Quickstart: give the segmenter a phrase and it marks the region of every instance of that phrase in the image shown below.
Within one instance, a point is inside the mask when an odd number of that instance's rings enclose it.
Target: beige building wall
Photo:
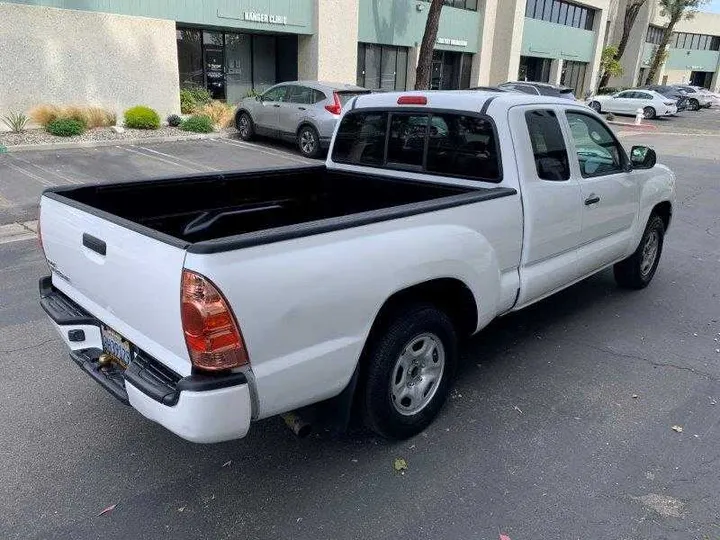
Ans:
[[[315,21],[315,34],[311,36],[298,36],[298,78],[303,79],[349,83],[355,83],[357,79],[358,21],[359,11],[359,0],[316,0]]]
[[[473,63],[471,73],[471,86],[486,86],[491,84],[491,74],[492,60],[497,51],[494,31],[497,22],[498,4],[498,0],[485,0],[478,3],[483,9],[484,16],[482,22],[482,38],[480,42],[480,51],[473,56]]]
[[[524,28],[526,0],[487,0],[488,3],[494,3],[496,7],[495,25],[493,35],[493,51],[491,57],[489,84],[493,85],[516,80],[518,75],[523,32]]]
[[[654,15],[655,7],[652,2],[646,2],[639,12],[628,41],[621,63],[623,67],[623,76],[610,78],[609,86],[616,87],[630,87],[636,85],[640,73],[643,50],[648,26]],[[628,0],[619,0],[611,22],[611,35],[607,42],[608,45],[617,45],[621,38],[623,29],[625,12]]]
[[[175,25],[173,21],[4,3],[0,1],[0,117],[12,112],[26,112],[40,103],[90,105],[102,106],[116,111],[120,119],[124,110],[134,105],[143,104],[156,109],[163,119],[167,114],[180,112],[178,62]]]
[[[700,11],[694,14],[691,19],[683,19],[676,24],[674,31],[691,33],[715,35],[720,35],[720,14],[705,12]],[[655,6],[652,24],[659,26],[665,26],[668,22],[668,18],[661,15],[659,6]]]

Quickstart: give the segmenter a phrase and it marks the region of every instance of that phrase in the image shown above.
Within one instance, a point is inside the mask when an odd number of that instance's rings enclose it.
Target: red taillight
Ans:
[[[400,96],[396,102],[400,105],[427,105],[427,97],[420,95],[406,95],[404,96]]]
[[[186,343],[193,366],[201,370],[212,371],[226,370],[243,366],[249,362],[243,339],[231,310],[225,299],[209,279],[195,272],[184,270],[182,276],[181,299],[181,313],[182,325]]]
[[[337,115],[341,114],[342,109],[342,105],[338,96],[337,92],[333,92],[334,105],[325,105],[325,109],[331,113]]]

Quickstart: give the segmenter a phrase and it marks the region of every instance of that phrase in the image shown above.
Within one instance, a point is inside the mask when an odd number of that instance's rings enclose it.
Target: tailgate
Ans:
[[[41,201],[40,220],[44,250],[52,271],[52,284],[101,321],[156,359],[181,375],[190,375],[191,367],[181,326],[180,305],[181,274],[186,250],[106,220],[89,212],[44,196]]]

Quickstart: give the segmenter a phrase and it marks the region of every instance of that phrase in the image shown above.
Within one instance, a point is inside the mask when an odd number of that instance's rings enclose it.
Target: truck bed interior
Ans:
[[[323,166],[270,171],[227,173],[117,184],[85,186],[62,190],[59,195],[190,243],[194,243],[263,230],[431,200],[476,191],[476,189],[423,182],[398,181],[385,177],[328,170]]]

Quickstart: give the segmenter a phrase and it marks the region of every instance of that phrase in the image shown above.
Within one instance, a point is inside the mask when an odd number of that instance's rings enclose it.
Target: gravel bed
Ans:
[[[52,135],[43,129],[34,129],[21,133],[0,133],[0,145],[6,146],[48,144],[52,144],[74,142],[117,141],[121,142],[126,140],[141,139],[173,137],[195,136],[199,134],[181,130],[176,127],[166,126],[156,130],[125,129],[124,133],[116,133],[110,128],[97,128],[86,131],[83,135],[68,137],[60,137]],[[228,133],[231,129],[224,129],[219,132]]]

